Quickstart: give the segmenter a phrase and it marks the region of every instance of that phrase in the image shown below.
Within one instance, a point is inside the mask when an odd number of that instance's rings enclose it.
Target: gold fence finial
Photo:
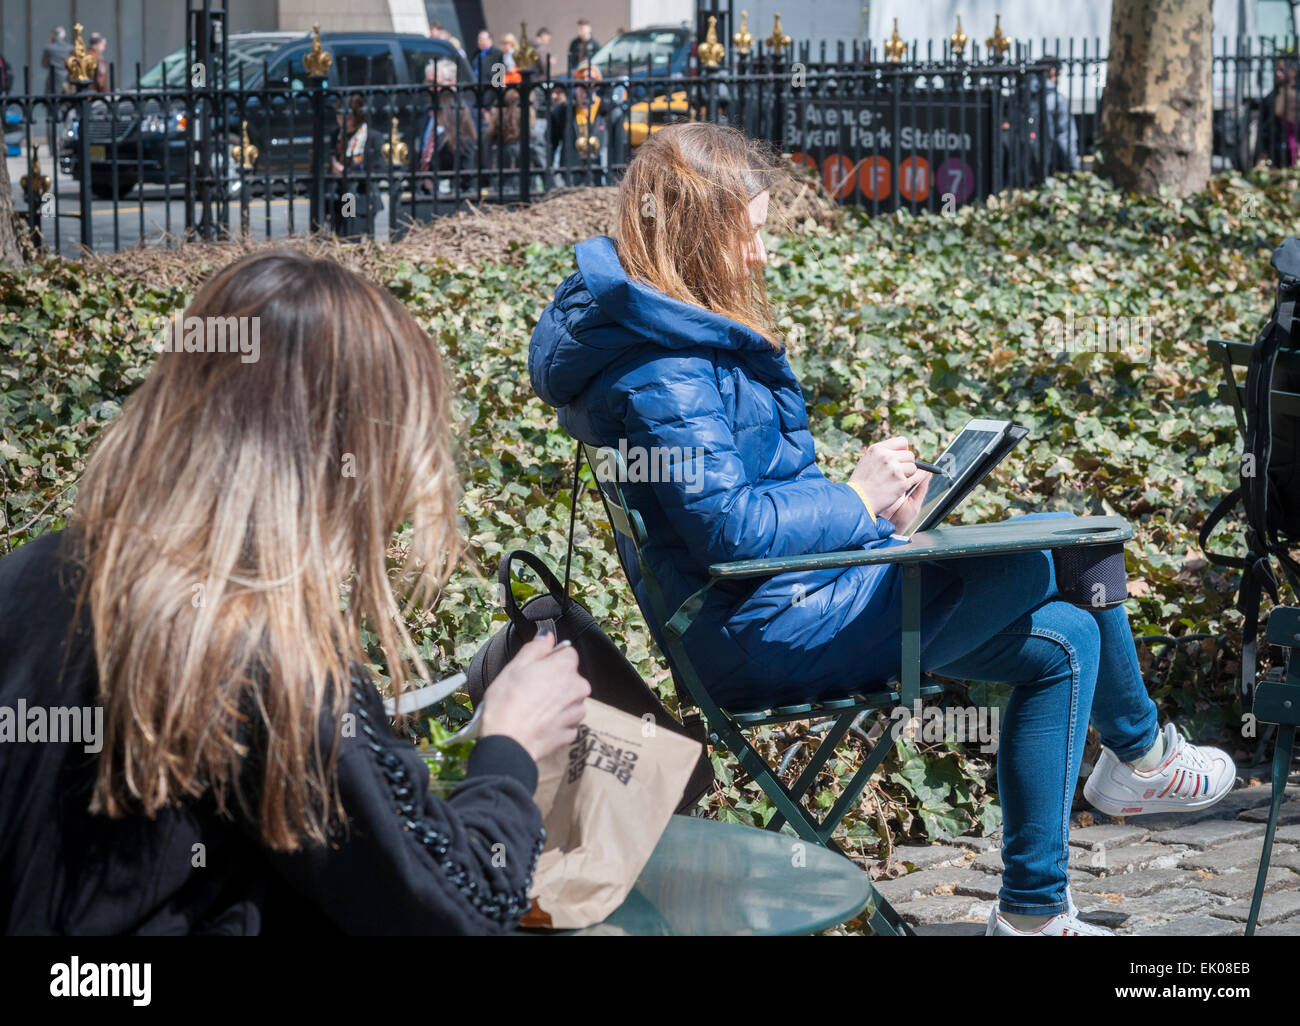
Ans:
[[[738,54],[746,56],[751,52],[755,40],[748,28],[748,10],[742,10],[740,28],[731,38]]]
[[[781,24],[781,14],[777,11],[774,16],[774,26],[771,35],[764,41],[775,57],[779,57],[782,51],[792,45],[792,39],[784,31]]]
[[[325,78],[332,64],[332,56],[323,49],[320,33],[319,23],[313,25],[313,41],[311,50],[303,56],[303,66],[308,76],[316,78]]]
[[[893,29],[892,34],[883,47],[887,60],[894,62],[900,62],[906,53],[907,45],[899,33],[898,20],[896,16],[893,20]]]
[[[960,58],[970,38],[964,32],[962,26],[961,17],[958,13],[956,28],[953,34],[949,37],[952,47],[954,55]]]
[[[409,160],[409,147],[401,138],[399,132],[399,121],[397,117],[393,117],[391,121],[390,135],[388,141],[383,144],[381,148],[384,158],[391,165],[403,165]]]
[[[705,40],[697,46],[697,55],[704,66],[710,68],[716,68],[722,61],[725,55],[725,50],[723,46],[718,40],[716,27],[717,23],[717,17],[710,14]]]
[[[80,84],[88,83],[92,78],[98,63],[97,55],[93,51],[87,50],[83,40],[83,26],[78,22],[74,27],[74,41],[72,53],[65,59],[65,66],[70,81]]]
[[[42,196],[50,190],[50,179],[42,173],[39,157],[40,143],[34,141],[27,174],[22,176],[20,180],[20,188],[23,193],[29,196]]]
[[[247,130],[247,121],[243,120],[241,124],[241,142],[231,148],[232,159],[245,171],[253,169],[258,159],[259,150],[250,140]]]
[[[514,57],[516,68],[521,72],[526,72],[532,69],[538,64],[540,57],[538,51],[529,44],[526,28],[526,22],[521,22],[520,45],[514,50]]]
[[[1006,54],[1011,48],[1011,41],[1003,33],[1000,21],[1000,14],[996,14],[995,19],[995,27],[994,34],[985,40],[989,50],[995,57],[1000,58]]]

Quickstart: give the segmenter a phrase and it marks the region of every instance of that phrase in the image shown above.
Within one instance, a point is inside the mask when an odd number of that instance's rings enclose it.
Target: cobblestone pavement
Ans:
[[[1199,812],[1114,819],[1098,813],[1075,814],[1070,831],[1070,873],[1073,896],[1084,920],[1125,935],[1217,936],[1243,934],[1257,872],[1270,797],[1269,785],[1240,786],[1213,807]],[[1001,870],[1000,837],[962,837],[949,844],[899,847],[890,866],[910,865],[912,871],[893,879],[877,879],[877,888],[919,933],[981,933],[998,894]],[[1300,776],[1292,776],[1281,808],[1257,935],[1300,935]]]

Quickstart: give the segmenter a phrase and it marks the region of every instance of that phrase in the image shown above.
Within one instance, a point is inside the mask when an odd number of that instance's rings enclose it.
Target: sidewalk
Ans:
[[[1182,815],[1162,814],[1115,821],[1099,813],[1076,813],[1070,828],[1071,891],[1084,919],[1122,935],[1210,936],[1243,934],[1256,877],[1270,798],[1269,785],[1238,787],[1212,808]],[[897,848],[891,865],[910,864],[913,871],[897,878],[876,880],[876,887],[921,934],[981,934],[1001,883],[1000,837],[961,837],[951,843]],[[1300,935],[1300,776],[1292,776],[1281,811],[1256,935]]]

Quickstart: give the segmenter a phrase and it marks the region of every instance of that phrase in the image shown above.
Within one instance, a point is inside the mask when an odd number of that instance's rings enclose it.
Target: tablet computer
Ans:
[[[916,517],[893,536],[906,541],[916,532],[930,529],[947,517],[960,503],[1002,460],[1029,432],[1024,428],[1004,420],[972,419],[933,463],[943,470],[916,487],[927,489]]]

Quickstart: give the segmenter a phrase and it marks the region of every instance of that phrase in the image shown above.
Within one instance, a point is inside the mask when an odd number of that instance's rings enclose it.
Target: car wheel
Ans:
[[[91,181],[90,190],[93,197],[101,200],[122,199],[128,196],[136,186],[137,182],[135,176],[119,175],[116,186],[112,179],[95,179]]]

